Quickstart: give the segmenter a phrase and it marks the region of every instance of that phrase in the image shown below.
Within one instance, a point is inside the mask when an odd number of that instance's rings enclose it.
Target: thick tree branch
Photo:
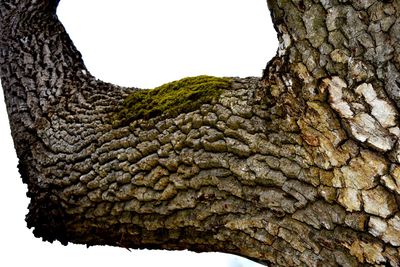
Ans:
[[[0,73],[22,178],[28,185],[31,202],[27,217],[28,227],[34,227],[34,234],[44,240],[137,248],[188,249],[196,251],[220,251],[242,255],[262,262],[280,266],[315,266],[400,265],[400,215],[398,211],[400,187],[398,107],[399,103],[399,1],[310,1],[268,1],[280,42],[279,54],[267,65],[262,78],[229,78],[229,85],[201,105],[176,116],[154,113],[120,123],[120,111],[145,99],[138,89],[117,87],[94,79],[86,69],[78,52],[55,15],[56,1],[0,0]]]

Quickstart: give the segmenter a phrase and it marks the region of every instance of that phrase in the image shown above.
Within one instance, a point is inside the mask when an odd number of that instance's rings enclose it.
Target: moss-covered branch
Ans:
[[[177,116],[178,114],[193,111],[197,109],[203,104],[210,104],[218,98],[224,89],[228,89],[231,85],[231,79],[202,75],[203,76],[190,77],[168,83],[153,89],[147,90],[138,90],[129,95],[124,101],[121,109],[118,114],[117,119],[119,123],[126,124],[138,119],[147,119],[160,116],[164,118]]]

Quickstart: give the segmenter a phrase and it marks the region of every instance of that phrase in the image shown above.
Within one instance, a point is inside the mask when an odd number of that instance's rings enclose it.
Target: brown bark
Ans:
[[[198,110],[167,119],[161,117],[135,121],[127,126],[113,126],[113,117],[128,94],[137,89],[120,87],[95,80],[86,69],[79,54],[55,15],[57,0],[0,0],[0,73],[22,178],[27,183],[31,200],[27,217],[28,227],[34,227],[34,234],[44,240],[137,248],[186,249],[197,251],[216,251],[234,253],[274,266],[315,266],[400,265],[400,215],[398,211],[400,187],[400,157],[398,115],[400,104],[399,74],[400,64],[400,1],[281,0],[268,2],[280,42],[278,54],[267,66],[262,78],[232,78],[232,87],[224,91],[215,103],[204,105]]]

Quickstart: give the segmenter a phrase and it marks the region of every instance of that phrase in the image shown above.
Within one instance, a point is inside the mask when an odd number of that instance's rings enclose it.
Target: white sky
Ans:
[[[58,10],[58,14],[76,45],[81,52],[88,68],[97,78],[120,85],[150,88],[184,77],[205,74],[217,76],[260,76],[267,62],[275,53],[278,45],[268,12],[266,0],[84,0],[62,0]],[[16,167],[17,161],[10,134],[2,90],[0,90],[0,162],[1,172],[0,201],[0,266],[20,266],[25,265],[46,267],[55,266],[59,267],[84,266],[108,267],[112,266],[181,267],[212,267],[254,267],[259,265],[235,256],[217,253],[202,253],[151,251],[129,251],[124,249],[107,247],[93,247],[88,249],[84,246],[70,245],[64,247],[57,242],[52,244],[36,239],[26,225],[24,220],[27,209],[26,186],[23,185]]]

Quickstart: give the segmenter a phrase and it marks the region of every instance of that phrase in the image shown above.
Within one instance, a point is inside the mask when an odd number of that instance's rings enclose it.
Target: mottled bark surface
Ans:
[[[137,89],[123,88],[96,80],[85,68],[80,56],[55,14],[57,0],[0,0],[0,56],[1,78],[22,178],[28,185],[31,202],[27,217],[28,227],[34,227],[34,234],[44,240],[137,248],[188,249],[196,251],[218,251],[238,254],[275,266],[337,266],[400,265],[400,155],[398,111],[400,106],[400,1],[357,0],[289,0],[267,1],[281,42],[278,54],[267,66],[262,78],[232,78],[232,85],[212,104],[204,105],[198,110],[167,119],[162,117],[135,121],[125,127],[114,124],[115,114],[128,94]]]

